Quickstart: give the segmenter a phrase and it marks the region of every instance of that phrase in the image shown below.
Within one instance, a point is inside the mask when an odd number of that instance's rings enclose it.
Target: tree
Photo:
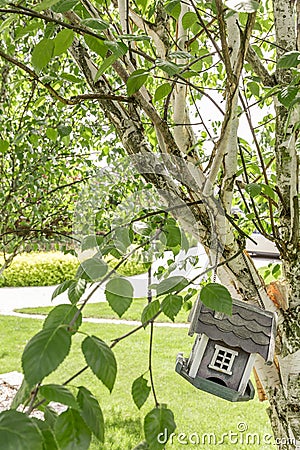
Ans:
[[[72,221],[74,202],[81,184],[94,175],[98,161],[108,157],[108,146],[114,145],[114,139],[101,139],[102,133],[90,118],[94,109],[72,108],[72,118],[69,110],[63,110],[55,101],[49,101],[36,83],[29,81],[21,75],[19,82],[12,82],[17,74],[15,68],[4,63],[2,67],[1,111],[0,168],[2,189],[0,204],[2,219],[0,231],[4,261],[1,272],[8,266],[17,253],[41,244],[48,245],[50,241],[68,244],[69,249],[72,242]],[[93,135],[97,135],[91,150],[89,141]],[[119,152],[115,149],[115,158]],[[73,76],[73,81],[77,79]]]
[[[300,430],[299,415],[299,264],[298,132],[299,126],[299,9],[296,1],[276,0],[271,1],[235,0],[149,2],[145,0],[109,2],[98,0],[51,0],[13,4],[3,0],[1,4],[3,43],[0,55],[6,65],[12,65],[16,73],[38,85],[45,95],[56,100],[60,107],[94,101],[109,127],[113,127],[120,142],[147,183],[155,187],[164,200],[166,208],[208,251],[221,281],[235,296],[277,312],[279,317],[276,358],[269,368],[257,361],[256,370],[270,402],[270,419],[276,438],[283,438],[280,449],[296,448],[296,444],[284,444],[299,439]],[[283,283],[272,284],[274,304],[245,249],[245,237],[255,229],[277,245],[282,262]],[[114,358],[106,344],[94,337],[87,337],[84,352],[89,365],[97,372],[93,355],[109,358],[114,373]],[[80,291],[84,274],[88,272],[87,281],[94,282],[94,266],[101,283],[109,275],[99,255],[91,262],[85,262],[73,287]],[[35,344],[39,347],[48,333],[47,329],[36,337],[24,353],[24,363]],[[70,339],[67,329],[59,329],[52,339],[63,340],[67,353]],[[150,315],[145,312],[143,319],[146,324],[157,314],[162,306],[156,303]],[[175,223],[167,222],[162,212],[157,227],[160,231],[167,226],[176,228]],[[97,375],[111,389],[113,379],[100,371]],[[47,372],[33,374],[30,384],[40,383]],[[243,136],[238,124],[244,116],[249,132]],[[233,217],[231,208],[237,205],[244,212],[239,218]],[[106,247],[112,244],[94,236],[94,243]],[[114,243],[114,253],[122,259],[122,253]],[[80,310],[70,322],[73,327],[80,314]],[[171,413],[166,411],[171,429],[173,425]],[[61,360],[57,359],[48,370],[53,370]],[[213,108],[213,118],[210,122],[206,117]],[[160,408],[156,403],[152,420]]]

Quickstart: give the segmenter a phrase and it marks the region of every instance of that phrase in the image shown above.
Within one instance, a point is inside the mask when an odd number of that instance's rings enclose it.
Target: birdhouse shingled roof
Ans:
[[[238,347],[249,353],[257,353],[261,355],[267,363],[271,364],[273,360],[275,343],[277,319],[277,315],[272,312],[263,310],[257,307],[235,299],[233,299],[232,310],[232,316],[221,313],[217,313],[203,304],[199,298],[192,313],[191,324],[189,332],[190,335],[203,333],[210,338],[217,341],[221,341],[230,347]]]

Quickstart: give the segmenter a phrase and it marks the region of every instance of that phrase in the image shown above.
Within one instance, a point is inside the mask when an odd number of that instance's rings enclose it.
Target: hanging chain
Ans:
[[[216,254],[215,261],[213,276],[213,283],[216,283],[217,273],[217,268],[219,261],[219,242],[217,242]]]
[[[264,304],[260,293],[258,288],[257,284],[256,284],[251,271],[249,264],[247,260],[247,258],[244,252],[242,252],[242,255],[246,266],[247,266],[253,286],[254,286],[258,296],[258,302],[261,308],[264,310],[266,309]]]
[[[251,280],[256,291],[258,296],[258,302],[261,308],[264,310],[266,309],[261,295],[258,287],[254,279],[248,262],[246,256],[244,252],[242,252],[242,256],[246,266],[247,266]],[[220,247],[218,242],[217,244],[214,268],[213,277],[213,283],[216,283],[217,273],[217,269],[219,262],[219,253]]]

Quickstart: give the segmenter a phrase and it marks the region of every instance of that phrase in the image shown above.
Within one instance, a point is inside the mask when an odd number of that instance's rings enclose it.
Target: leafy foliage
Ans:
[[[203,303],[208,307],[212,309],[217,311],[222,312],[228,315],[232,315],[232,299],[230,294],[228,290],[225,286],[221,285],[218,283],[209,283],[202,288],[200,292],[200,298]]]
[[[169,294],[164,299],[161,304],[161,308],[165,315],[167,315],[173,322],[175,318],[175,317],[179,312],[181,310],[182,304],[183,303],[182,296]]]
[[[72,331],[76,332],[79,328],[82,322],[82,315],[79,311],[74,305],[63,304],[57,306],[50,312],[45,320],[43,325],[43,329],[50,328],[58,327],[62,325],[69,325],[71,322],[75,314],[78,314],[78,318],[76,319],[75,323],[72,328]]]
[[[81,450],[86,450],[89,448],[91,437],[91,432],[79,413],[79,412],[73,409],[69,409],[58,416],[56,421],[54,430],[57,442],[60,448],[65,449],[70,449],[74,448],[74,442]]]
[[[87,363],[94,373],[103,383],[111,392],[115,382],[117,371],[117,364],[114,355],[112,351],[105,342],[95,336],[88,336],[82,343],[82,350],[85,357]]]
[[[163,449],[171,433],[173,433],[176,427],[172,411],[167,408],[166,405],[161,405],[161,406],[152,410],[145,416],[144,423],[144,429],[146,440],[149,446],[150,450],[158,450]]]
[[[59,402],[70,407],[71,408],[75,409],[75,410],[79,408],[75,398],[71,392],[66,387],[58,385],[53,384],[49,384],[47,385],[43,385],[40,390],[40,394],[50,401],[54,401]]]
[[[106,298],[108,302],[111,307],[118,315],[120,318],[125,313],[130,306],[132,302],[133,298],[133,287],[131,283],[127,280],[123,278],[112,278],[106,285],[105,292]]]
[[[147,399],[150,393],[151,389],[148,385],[146,380],[143,376],[143,375],[134,380],[134,381],[132,385],[132,397],[134,402],[139,409],[143,406]]]
[[[69,353],[71,345],[71,335],[67,328],[62,326],[48,328],[47,327],[38,333],[27,343],[22,356],[22,365],[25,378],[29,385],[32,386],[42,381],[44,377],[48,375],[56,369]]]
[[[77,258],[69,254],[64,254],[61,252],[31,252],[16,256],[11,264],[3,273],[0,278],[0,286],[20,287],[21,286],[48,286],[63,283],[64,279],[69,279],[75,276],[78,266],[78,262]],[[0,263],[4,263],[4,259],[0,256]],[[66,286],[71,283],[68,282],[63,285]]]
[[[102,412],[99,404],[97,400],[93,395],[86,387],[80,386],[78,391],[77,400],[80,407],[80,413],[89,428],[97,438],[100,442],[104,442],[104,421]]]
[[[4,411],[0,413],[0,438],[2,443],[5,443],[6,448],[9,449],[22,450],[20,449],[28,450],[34,448],[37,450],[43,450],[43,437],[33,420],[20,412],[14,411]]]

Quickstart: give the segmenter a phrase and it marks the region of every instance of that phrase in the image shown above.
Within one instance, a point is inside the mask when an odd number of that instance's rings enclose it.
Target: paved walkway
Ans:
[[[10,287],[0,288],[0,315],[11,315],[24,318],[27,317],[39,319],[44,319],[44,316],[33,314],[23,314],[15,312],[14,310],[29,307],[50,306],[54,306],[65,303],[69,303],[66,292],[57,297],[52,302],[51,298],[56,286],[48,286],[44,287],[22,287],[14,288]],[[129,278],[134,288],[134,298],[147,297],[147,274],[143,274]],[[83,320],[93,323],[108,323],[125,324],[133,326],[138,326],[141,322],[115,319],[101,319],[91,318]],[[89,302],[94,302],[105,301],[105,285],[102,285],[91,298]],[[177,270],[171,276],[182,274],[192,279],[197,272],[193,269],[183,271]],[[265,266],[274,260],[262,258],[254,258],[257,267]],[[187,324],[161,323],[156,323],[157,326],[180,327],[187,327]],[[164,262],[158,261],[154,264],[157,266]],[[197,254],[196,247],[192,253]],[[89,293],[86,291],[85,296]],[[153,282],[158,281],[154,279]]]
[[[38,314],[28,314],[16,312],[15,310],[29,307],[54,306],[61,304],[69,303],[66,291],[51,301],[51,298],[56,286],[47,286],[45,287],[22,287],[14,288],[10,287],[0,288],[0,315],[5,315],[23,318],[30,318],[44,320],[47,316]],[[138,276],[132,277],[130,279],[134,287],[134,298],[147,296],[147,275],[143,274]],[[115,319],[92,318],[84,318],[83,321],[86,322],[102,324],[121,324],[133,326],[138,326],[142,323],[138,321]],[[89,300],[90,303],[102,301],[106,301],[104,291],[106,286],[101,286]],[[168,323],[158,322],[154,324],[158,327],[168,327],[187,328],[189,324],[175,323]],[[88,295],[88,289],[84,295]]]

